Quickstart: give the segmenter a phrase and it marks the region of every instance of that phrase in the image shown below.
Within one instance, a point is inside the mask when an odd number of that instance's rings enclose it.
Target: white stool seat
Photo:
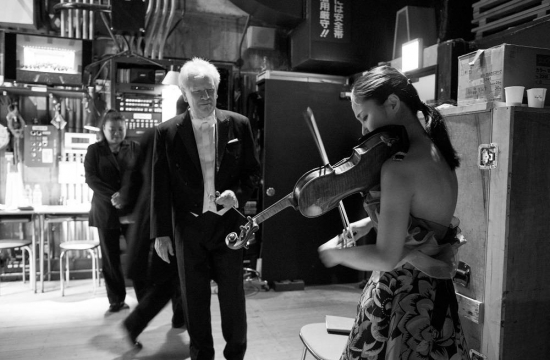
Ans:
[[[0,239],[0,249],[14,249],[16,248],[28,246],[32,244],[32,240],[23,240],[9,239],[3,240],[5,239]]]
[[[305,347],[302,356],[302,360],[305,359],[308,351],[318,360],[338,360],[341,356],[348,339],[348,335],[334,334],[327,333],[326,323],[314,323],[303,326],[300,331],[300,337]]]
[[[99,246],[100,245],[99,241],[87,240],[76,240],[72,241],[68,241],[64,242],[59,245],[61,249],[68,250],[86,250],[93,249]]]

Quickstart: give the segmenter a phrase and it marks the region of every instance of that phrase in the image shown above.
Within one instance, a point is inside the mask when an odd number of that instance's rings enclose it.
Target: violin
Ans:
[[[408,136],[403,125],[387,125],[367,134],[360,139],[360,144],[354,147],[351,156],[333,165],[328,164],[311,170],[302,175],[296,183],[292,192],[252,218],[248,215],[246,224],[240,226],[240,235],[233,232],[227,235],[225,240],[228,247],[232,249],[248,248],[248,243],[254,233],[258,230],[261,223],[288,207],[298,210],[303,216],[310,218],[321,216],[339,205],[342,200],[355,193],[367,191],[379,184],[382,165],[388,159],[398,153],[407,153],[409,146]]]
[[[324,165],[330,166],[330,164],[320,133],[318,129],[316,121],[312,110],[308,107],[304,114],[304,118],[311,132],[316,144],[320,154],[322,160]],[[351,229],[349,219],[342,200],[338,204],[339,211],[344,230],[347,235],[347,241],[341,240],[340,245],[342,248],[355,245],[355,237]]]

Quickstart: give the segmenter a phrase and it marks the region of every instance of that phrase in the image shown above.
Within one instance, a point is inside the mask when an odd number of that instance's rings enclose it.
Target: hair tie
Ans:
[[[408,77],[407,79],[407,83],[408,85],[412,85],[412,83],[410,79]]]

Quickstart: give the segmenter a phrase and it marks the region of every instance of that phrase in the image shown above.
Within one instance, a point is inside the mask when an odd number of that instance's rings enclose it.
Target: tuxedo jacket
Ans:
[[[94,226],[100,228],[116,228],[120,227],[119,217],[121,214],[111,203],[111,196],[121,188],[123,176],[127,170],[135,160],[139,150],[139,144],[134,141],[124,140],[121,145],[117,159],[112,153],[106,140],[102,140],[93,144],[88,147],[84,162],[85,170],[85,178],[86,182],[93,192],[89,217],[89,226]]]
[[[179,236],[177,228],[183,225],[185,217],[190,213],[201,214],[203,207],[204,183],[199,156],[190,114],[187,111],[157,126],[153,154],[151,208],[151,237],[170,236],[174,241]],[[240,207],[244,207],[260,180],[260,166],[249,120],[244,116],[234,112],[216,109],[215,114],[217,122],[216,134],[217,138],[215,184],[216,191],[232,190],[236,195]]]

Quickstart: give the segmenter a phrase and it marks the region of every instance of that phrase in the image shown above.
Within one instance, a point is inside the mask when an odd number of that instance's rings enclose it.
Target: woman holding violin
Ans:
[[[379,66],[359,77],[353,86],[351,98],[353,111],[365,134],[387,125],[401,125],[406,129],[409,145],[408,153],[395,155],[383,163],[381,171],[380,184],[365,191],[365,206],[369,217],[350,224],[350,228],[319,247],[320,258],[327,267],[339,265],[373,273],[362,293],[355,322],[341,359],[410,359],[415,358],[468,359],[467,348],[458,315],[458,308],[452,280],[456,267],[455,254],[464,241],[459,232],[457,219],[453,216],[457,202],[458,186],[455,171],[460,161],[450,141],[444,120],[437,110],[421,101],[414,87],[404,74],[389,66]],[[376,244],[350,247],[341,245],[350,240],[351,233],[356,239],[365,235],[374,227],[377,233]],[[416,117],[419,110],[424,115],[425,126]]]

